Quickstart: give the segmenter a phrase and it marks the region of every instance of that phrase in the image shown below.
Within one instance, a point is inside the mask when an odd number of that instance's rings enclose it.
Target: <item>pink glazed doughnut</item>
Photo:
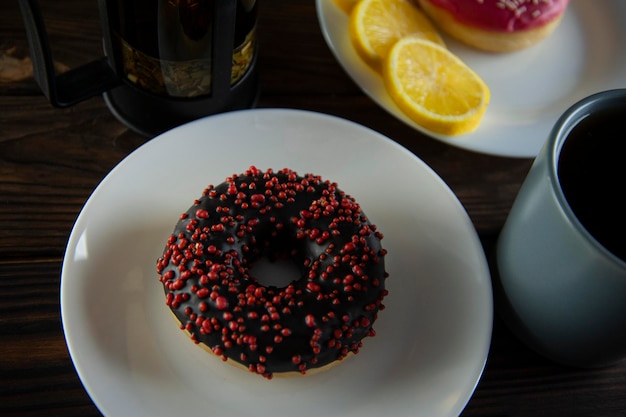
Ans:
[[[536,44],[552,33],[558,25],[570,0],[417,0],[420,6],[429,17],[446,33],[470,46],[490,52],[509,52],[526,48]]]

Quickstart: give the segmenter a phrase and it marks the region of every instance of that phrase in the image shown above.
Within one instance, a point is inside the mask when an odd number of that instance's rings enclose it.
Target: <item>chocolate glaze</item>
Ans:
[[[203,343],[219,356],[241,363],[251,371],[269,378],[275,373],[295,371],[305,373],[307,369],[318,368],[345,357],[349,352],[358,353],[363,337],[375,335],[372,327],[387,292],[384,285],[386,277],[383,258],[386,252],[381,246],[382,236],[368,220],[357,202],[332,183],[312,174],[301,176],[288,169],[263,172],[251,166],[243,175],[233,175],[220,185],[207,187],[200,198],[182,215],[168,241],[162,257],[157,262],[157,269],[166,294],[166,303],[196,343]],[[285,287],[264,286],[248,273],[253,262],[263,256],[271,258],[290,257],[298,266],[301,274]]]

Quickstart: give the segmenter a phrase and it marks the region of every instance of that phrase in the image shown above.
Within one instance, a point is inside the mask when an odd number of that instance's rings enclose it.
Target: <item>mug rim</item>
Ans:
[[[571,105],[557,120],[546,143],[548,156],[549,173],[551,185],[560,207],[568,221],[573,225],[584,239],[608,259],[621,268],[626,268],[626,260],[622,259],[609,250],[594,237],[580,221],[572,209],[561,188],[558,173],[559,158],[567,137],[574,127],[591,114],[591,110],[597,107],[599,102],[610,102],[623,101],[626,110],[626,87],[598,92],[588,96]]]

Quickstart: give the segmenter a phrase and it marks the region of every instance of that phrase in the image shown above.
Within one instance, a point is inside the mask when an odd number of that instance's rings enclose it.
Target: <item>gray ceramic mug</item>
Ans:
[[[545,356],[563,364],[582,367],[606,366],[626,358],[626,205],[623,201],[626,197],[626,89],[602,92],[586,98],[572,106],[558,120],[523,184],[502,230],[497,247],[498,284],[496,293],[505,319],[518,336],[531,347]]]

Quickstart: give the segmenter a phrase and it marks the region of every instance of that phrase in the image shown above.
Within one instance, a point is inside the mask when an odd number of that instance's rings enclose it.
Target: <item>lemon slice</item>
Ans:
[[[482,120],[490,99],[490,91],[484,81],[455,55],[439,45],[423,39],[412,37],[407,37],[398,41],[391,49],[384,63],[383,70],[383,78],[387,91],[395,103],[409,118],[430,131],[446,135],[458,135],[474,131]]]
[[[418,36],[432,41],[441,45],[445,46],[443,41],[436,29],[427,17],[410,0],[361,0],[353,7],[349,20],[349,34],[356,51],[373,69],[380,70],[383,60],[393,45],[400,39],[408,35]]]
[[[352,10],[356,4],[360,0],[334,0],[336,5],[347,14],[350,14]]]

